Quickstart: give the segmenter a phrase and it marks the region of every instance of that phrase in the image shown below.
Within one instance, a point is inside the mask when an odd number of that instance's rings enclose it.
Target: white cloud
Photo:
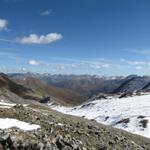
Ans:
[[[99,69],[110,68],[111,65],[110,64],[106,64],[102,63],[100,64],[90,64],[90,67],[95,69]]]
[[[140,61],[133,61],[127,60],[122,58],[122,59],[119,60],[122,62],[124,62],[130,65],[145,65],[149,63],[150,62]]]
[[[73,68],[80,69],[84,67],[86,65],[82,63],[78,63],[80,64],[71,64],[72,69]]]
[[[145,55],[150,55],[150,49],[135,49],[130,51],[137,54],[139,54],[142,55],[140,54]]]
[[[52,12],[52,10],[45,10],[41,12],[41,15],[46,16],[50,15]]]
[[[120,59],[121,62],[125,62],[126,60],[123,58]]]
[[[21,68],[20,69],[21,72],[26,72],[27,70],[27,69],[23,67]]]
[[[0,19],[0,30],[8,29],[7,28],[8,21],[4,19]]]
[[[65,69],[65,65],[61,64],[57,64],[56,66],[55,64],[56,69],[60,70]]]
[[[136,66],[135,69],[137,70],[141,70],[143,68],[140,66]]]
[[[143,61],[127,61],[128,64],[133,65],[145,65],[147,63]]]
[[[67,66],[69,66],[73,68],[77,68],[79,69],[83,68],[87,68],[89,67],[93,69],[98,69],[96,70],[101,69],[107,69],[113,67],[111,66],[115,66],[115,64],[111,63],[111,64],[108,62],[107,64],[107,60],[108,61],[112,61],[107,59],[102,58],[94,59],[87,59],[85,60],[81,59],[80,61],[80,59],[64,58],[58,57],[54,57],[53,59],[66,61],[70,63],[68,64],[72,64]],[[71,62],[76,62],[73,64],[69,62]]]
[[[22,44],[49,44],[53,42],[57,41],[63,38],[63,36],[61,34],[57,33],[50,33],[46,35],[40,35],[40,36],[36,34],[31,34],[28,36],[21,38],[17,38],[16,41]]]
[[[40,65],[40,62],[35,60],[30,60],[29,59],[28,64],[36,66]]]

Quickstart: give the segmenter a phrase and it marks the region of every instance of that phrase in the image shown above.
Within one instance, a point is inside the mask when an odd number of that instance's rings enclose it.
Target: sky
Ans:
[[[145,75],[150,75],[150,0],[0,0],[0,72],[32,72],[39,73],[62,74],[90,74],[110,76],[128,75],[132,74]]]

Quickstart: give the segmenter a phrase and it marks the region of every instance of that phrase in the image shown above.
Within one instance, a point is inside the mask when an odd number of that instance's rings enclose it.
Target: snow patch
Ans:
[[[2,102],[1,100],[0,105],[8,106],[12,107],[16,105],[15,103],[10,103]]]
[[[16,119],[4,118],[0,118],[0,129],[5,129],[15,127],[19,128],[19,129],[27,131],[36,130],[41,127],[39,125],[31,124],[21,121],[20,121]]]
[[[18,105],[16,103],[12,103],[4,102],[4,100],[1,100],[0,103],[0,108],[10,108],[16,106],[14,105]],[[21,104],[25,107],[27,107],[29,105],[27,104]]]

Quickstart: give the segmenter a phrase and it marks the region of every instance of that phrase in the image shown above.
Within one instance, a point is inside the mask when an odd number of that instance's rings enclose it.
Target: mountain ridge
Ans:
[[[20,81],[10,79],[7,75],[3,74],[0,74],[0,91],[6,91],[4,92],[0,92],[2,93],[1,96],[3,95],[3,97],[11,97],[10,99],[14,99],[14,101],[16,97],[23,100],[33,100],[40,101],[44,99],[44,97],[53,97],[51,98],[55,101],[54,102],[64,105],[76,105],[80,103],[82,103],[83,99],[85,98],[76,93],[68,90],[60,89],[62,88],[52,87],[52,86],[50,87],[46,85],[37,79],[31,78],[27,80],[29,81],[24,80]],[[11,96],[9,95],[12,95],[12,98]]]

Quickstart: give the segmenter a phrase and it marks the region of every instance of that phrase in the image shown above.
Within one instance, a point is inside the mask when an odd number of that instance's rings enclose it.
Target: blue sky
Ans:
[[[111,76],[112,75],[127,75],[132,74],[149,75],[150,69],[150,0],[43,0],[1,0],[0,3],[0,71],[7,72],[26,72],[30,71],[34,72],[55,74],[59,73],[66,74],[94,74]]]

